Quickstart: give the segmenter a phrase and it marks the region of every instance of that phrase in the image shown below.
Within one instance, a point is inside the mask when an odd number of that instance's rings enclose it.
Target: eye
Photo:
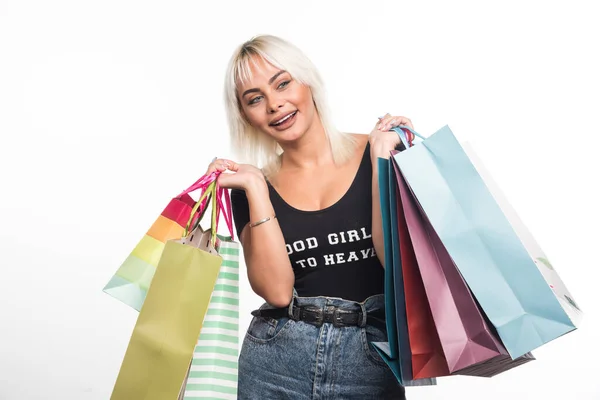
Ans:
[[[277,88],[280,89],[282,89],[288,86],[291,81],[289,80],[285,81],[284,81],[279,84]]]
[[[257,97],[253,97],[248,103],[248,105],[252,105],[257,104],[260,99],[262,99],[262,96],[255,96]]]

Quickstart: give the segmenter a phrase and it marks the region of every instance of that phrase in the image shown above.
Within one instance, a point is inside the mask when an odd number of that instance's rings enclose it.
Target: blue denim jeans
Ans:
[[[371,345],[370,341],[387,341],[386,333],[382,328],[367,324],[363,327],[356,326],[336,327],[328,322],[319,327],[307,323],[286,318],[275,319],[255,316],[249,327],[242,346],[239,361],[238,400],[280,400],[284,399],[303,400],[357,399],[364,400],[405,399],[404,388],[398,384],[392,373]],[[297,306],[310,305],[319,307],[334,306],[350,310],[362,310],[368,312],[384,309],[383,295],[369,297],[362,303],[327,297],[295,297]],[[270,307],[265,304],[261,309]]]

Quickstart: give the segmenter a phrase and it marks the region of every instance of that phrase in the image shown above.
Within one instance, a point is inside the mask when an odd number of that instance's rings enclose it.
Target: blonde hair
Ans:
[[[250,65],[257,62],[251,57],[257,56],[275,67],[289,72],[293,79],[307,86],[311,89],[313,99],[317,112],[329,141],[335,164],[341,164],[348,160],[354,152],[356,143],[353,136],[337,130],[331,120],[329,111],[327,106],[324,85],[322,79],[316,68],[310,60],[302,51],[292,44],[278,37],[269,35],[260,35],[238,46],[229,62],[224,86],[226,109],[233,149],[241,162],[253,164],[264,171],[267,176],[276,173],[280,167],[280,156],[283,151],[276,141],[272,138],[251,126],[247,121],[241,110],[241,105],[238,95],[238,84],[251,79]]]

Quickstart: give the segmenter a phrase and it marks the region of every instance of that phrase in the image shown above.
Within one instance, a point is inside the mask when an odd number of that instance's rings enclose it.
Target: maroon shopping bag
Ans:
[[[530,352],[514,360],[510,357],[473,297],[467,285],[407,184],[397,164],[393,162],[400,203],[399,211],[403,212],[410,239],[435,326],[450,374],[481,376],[492,376],[528,362],[534,359]],[[411,306],[407,297],[407,309]]]

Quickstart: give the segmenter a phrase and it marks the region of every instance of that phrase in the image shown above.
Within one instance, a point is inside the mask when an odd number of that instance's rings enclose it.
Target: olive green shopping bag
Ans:
[[[110,400],[176,400],[184,382],[222,262],[222,258],[194,245],[190,245],[191,241],[170,240],[166,244],[136,323]],[[216,217],[217,213],[216,182],[213,182],[199,200],[191,212],[190,221],[206,196],[212,196],[212,222],[211,227],[212,237],[216,239]],[[187,236],[189,222],[184,235]]]

